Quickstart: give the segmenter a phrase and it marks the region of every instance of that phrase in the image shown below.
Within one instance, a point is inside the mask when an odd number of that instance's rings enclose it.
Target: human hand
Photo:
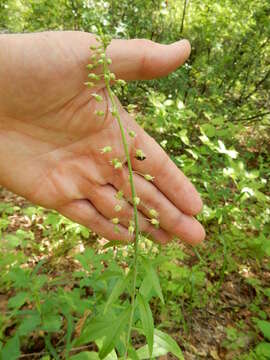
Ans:
[[[96,43],[95,36],[81,32],[46,32],[44,33],[0,36],[0,184],[35,203],[58,211],[69,218],[90,228],[99,234],[110,240],[122,240],[131,239],[127,229],[133,213],[132,205],[128,202],[130,192],[125,157],[118,125],[109,110],[110,105],[104,84],[100,82],[95,90],[105,100],[100,103],[90,96],[91,92],[83,85],[87,78],[86,66],[90,58],[89,46]],[[176,236],[189,243],[195,244],[203,240],[205,235],[202,227],[193,216],[201,210],[202,204],[199,196],[193,186],[159,146],[135,121],[122,107],[118,101],[118,107],[124,127],[127,132],[131,130],[137,134],[135,138],[128,137],[130,154],[134,171],[136,191],[141,201],[139,208],[139,221],[141,231],[148,233],[163,245]],[[112,59],[111,71],[119,78],[126,80],[149,79],[166,75],[182,64],[189,57],[190,47],[186,40],[170,45],[161,45],[145,40],[114,40],[107,50],[108,57]],[[160,228],[156,229],[149,221],[149,209],[155,209],[159,214]],[[123,163],[123,169],[115,169],[109,161],[114,158],[120,159]],[[134,151],[139,148],[147,155],[144,161],[137,160]],[[111,220],[117,216],[120,221],[118,234],[114,230],[114,225]],[[119,190],[123,190],[126,199],[117,200],[116,195]],[[108,154],[101,153],[104,146],[112,146],[112,152]],[[154,178],[153,183],[146,180],[141,174],[151,174]],[[120,203],[123,209],[116,213],[114,207]],[[99,117],[95,111],[104,111],[105,116]]]

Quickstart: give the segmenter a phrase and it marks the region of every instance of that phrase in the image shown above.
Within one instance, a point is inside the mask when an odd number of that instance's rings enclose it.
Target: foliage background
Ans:
[[[186,359],[267,359],[270,352],[269,340],[270,252],[270,188],[269,184],[270,166],[270,4],[268,0],[204,0],[166,0],[114,0],[108,1],[88,0],[1,0],[0,5],[0,30],[4,32],[26,32],[50,30],[79,30],[95,32],[100,24],[107,34],[120,38],[145,38],[165,44],[187,37],[193,46],[191,56],[186,65],[164,79],[145,82],[132,82],[121,95],[122,104],[136,104],[137,120],[164,148],[176,163],[194,183],[202,195],[205,207],[199,218],[207,229],[206,243],[195,250],[185,247],[172,245],[160,251],[168,260],[160,265],[160,279],[166,302],[165,308],[157,299],[152,303],[156,322],[172,334],[181,346]],[[27,281],[24,264],[28,264],[27,271],[32,271],[42,258],[46,262],[42,274],[34,273],[37,283],[36,291],[47,291],[45,284],[49,279],[57,281],[68,271],[74,275],[75,267],[66,264],[63,258],[72,258],[71,250],[83,245],[86,249],[96,236],[80,226],[73,224],[54,213],[50,213],[13,197],[2,190],[0,229],[2,235],[0,261],[1,273],[0,292],[7,295],[8,309],[4,305],[1,317],[0,343],[3,348],[9,340],[15,341],[14,330],[23,324],[19,310],[26,300],[21,300],[20,306],[12,305],[12,298],[23,292],[29,294],[29,288],[21,289],[18,283]],[[40,351],[44,345],[38,336],[33,340],[34,327],[20,332],[21,346],[23,352]],[[53,334],[52,343],[56,346],[63,320],[48,307],[48,327],[42,330]],[[87,302],[86,293],[73,287],[69,291],[70,301]],[[60,307],[61,287],[53,293]],[[119,263],[125,256],[125,250],[119,250]],[[268,331],[262,331],[262,321],[268,324]],[[77,322],[84,314],[80,310],[75,317]],[[37,349],[33,345],[39,338],[41,346]],[[25,217],[30,223],[30,227],[23,226]],[[51,265],[57,270],[51,275],[49,269]],[[14,216],[21,220],[14,225]],[[31,296],[27,304],[35,303]]]

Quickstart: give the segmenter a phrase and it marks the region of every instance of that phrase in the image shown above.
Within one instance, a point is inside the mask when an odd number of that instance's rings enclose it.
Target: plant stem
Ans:
[[[125,352],[124,359],[127,359],[128,353],[128,347],[130,339],[135,307],[136,285],[137,275],[138,252],[139,230],[138,217],[138,213],[137,206],[134,199],[136,198],[136,191],[134,182],[133,173],[127,142],[124,129],[116,104],[114,94],[110,86],[110,80],[105,80],[106,86],[108,93],[112,106],[113,113],[117,120],[120,129],[124,150],[127,161],[129,173],[129,179],[131,190],[134,213],[135,236],[134,247],[134,259],[133,264],[134,270],[132,290],[131,299],[131,312],[129,322],[127,335],[126,340],[126,347]],[[104,62],[104,73],[109,73],[108,65],[106,59]]]

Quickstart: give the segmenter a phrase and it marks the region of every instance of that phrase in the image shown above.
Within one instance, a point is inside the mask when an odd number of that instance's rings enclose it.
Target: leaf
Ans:
[[[137,298],[140,314],[140,318],[143,327],[144,333],[146,337],[149,350],[150,358],[152,355],[153,350],[154,332],[154,324],[152,314],[150,307],[148,303],[142,295],[138,293]]]
[[[13,297],[9,299],[8,303],[8,307],[11,308],[15,308],[19,309],[26,301],[29,297],[30,294],[26,292],[19,292]]]
[[[81,352],[77,354],[70,357],[69,356],[69,360],[99,360],[99,357],[97,353],[96,352],[92,352],[84,351],[86,352]]]
[[[62,322],[60,315],[56,315],[50,314],[44,316],[42,330],[49,332],[56,332],[61,328]]]
[[[211,138],[212,137],[214,137],[216,133],[216,129],[213,125],[209,124],[203,124],[201,127],[206,135]]]
[[[20,354],[20,345],[19,338],[16,334],[15,336],[8,340],[6,344],[2,350],[0,354],[1,355],[1,359],[6,360],[4,359],[12,360],[16,360],[19,358]]]
[[[107,334],[106,335],[102,348],[99,353],[100,358],[103,359],[111,352],[114,347],[115,341],[118,339],[124,328],[127,324],[129,320],[130,314],[131,309],[129,308],[123,312],[117,319],[114,323],[113,326],[111,325],[109,333]]]
[[[125,289],[127,285],[130,278],[129,273],[128,276],[120,278],[114,286],[112,291],[108,299],[104,309],[104,314],[106,313],[109,307],[110,306],[114,303],[123,292]]]
[[[266,339],[270,340],[270,322],[262,320],[259,320],[258,322],[257,320],[257,324],[259,328],[263,334]]]
[[[36,329],[41,323],[41,319],[39,314],[38,313],[34,313],[24,318],[18,329],[18,333],[20,336],[24,336],[27,335]]]
[[[149,285],[152,285],[153,288],[163,304],[164,304],[164,299],[161,288],[158,276],[152,265],[150,264],[151,263],[145,260],[147,259],[143,259],[143,264],[147,275],[146,275],[148,282],[149,280]]]
[[[255,351],[259,358],[263,360],[265,359],[266,360],[270,358],[270,343],[262,342],[256,346]],[[264,358],[261,357],[263,356]]]
[[[180,348],[174,339],[173,339],[167,334],[162,332],[162,331],[155,329],[154,332],[154,343],[152,357],[156,357],[160,356],[165,355],[168,353],[171,353],[181,360],[185,360],[184,359],[182,352]],[[148,346],[146,345],[141,348],[137,350],[137,356],[138,354],[140,360],[146,359],[150,359],[149,353]]]

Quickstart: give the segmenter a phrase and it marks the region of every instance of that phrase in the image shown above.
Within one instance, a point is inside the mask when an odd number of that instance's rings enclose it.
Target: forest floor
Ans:
[[[255,330],[253,318],[257,295],[255,287],[245,281],[246,276],[252,276],[260,281],[261,286],[269,287],[270,281],[270,273],[265,263],[260,263],[253,261],[240,272],[226,273],[217,295],[208,295],[207,306],[191,308],[184,306],[183,315],[185,323],[185,331],[174,324],[174,319],[170,319],[171,327],[166,329],[180,345],[186,360],[208,359],[221,360],[234,360],[243,354],[247,354],[262,338]],[[78,266],[68,254],[63,253],[56,257],[39,227],[43,220],[42,215],[31,218],[17,210],[8,216],[9,224],[5,233],[14,234],[19,229],[33,232],[35,241],[47,246],[46,254],[48,261],[46,266],[50,271],[50,277],[57,276],[65,274],[67,278]],[[3,189],[0,189],[0,203],[10,204],[14,207],[25,208],[33,206],[23,199]],[[31,346],[33,355],[25,353],[22,357],[26,359],[39,359],[44,350],[44,343],[40,338],[41,334],[31,337],[36,343]],[[43,255],[37,256],[36,252],[31,253],[31,247],[25,247],[24,252],[28,257],[26,266],[34,268]],[[4,292],[0,290],[0,310],[2,314],[6,311],[9,298],[14,295],[14,291]],[[211,263],[206,282],[210,286],[216,282],[215,263]],[[270,314],[270,303],[264,299],[257,305],[259,311]],[[6,336],[12,335],[13,327],[8,325],[5,331]],[[162,316],[158,313],[155,321],[159,323],[163,321]],[[159,359],[176,359],[172,356],[164,356]],[[70,291],[72,285],[65,285],[65,290]],[[193,257],[188,260],[192,266]],[[207,241],[204,248],[207,252]]]

